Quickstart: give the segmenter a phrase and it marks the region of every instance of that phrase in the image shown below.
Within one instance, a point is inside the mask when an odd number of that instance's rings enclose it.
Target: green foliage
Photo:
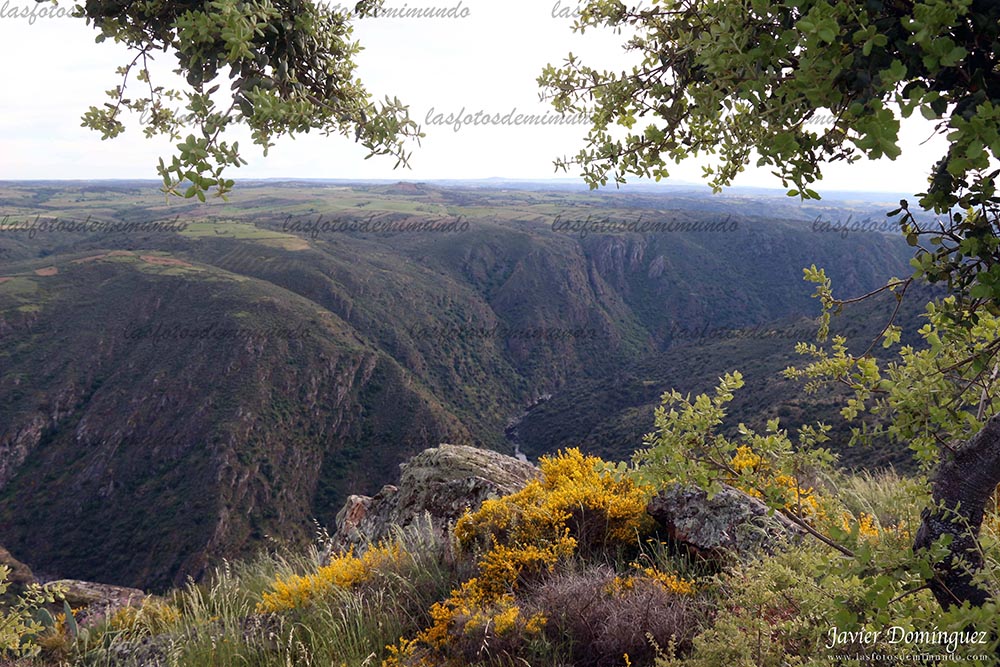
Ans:
[[[226,131],[242,123],[251,129],[254,142],[267,152],[277,137],[317,131],[352,136],[374,155],[396,156],[396,167],[407,164],[406,141],[422,136],[398,98],[375,104],[355,73],[358,44],[351,41],[350,15],[307,0],[216,0],[197,6],[175,0],[147,0],[125,3],[114,0],[87,0],[75,7],[75,14],[99,29],[98,42],[110,39],[126,45],[136,56],[118,71],[122,83],[106,92],[111,101],[88,109],[82,125],[100,132],[105,140],[123,133],[122,111],[141,113],[146,137],[163,134],[178,142],[176,153],[168,163],[161,158],[158,169],[165,193],[203,200],[209,188],[223,197],[235,184],[224,176],[225,169],[244,165],[238,144],[222,140]],[[174,52],[178,62],[177,73],[184,76],[189,87],[184,93],[153,84],[149,64],[157,51]],[[382,0],[361,0],[356,7],[360,17],[376,11]],[[223,72],[231,79],[230,93],[218,93]],[[196,131],[182,139],[182,129],[190,123]],[[186,112],[182,114],[172,104],[184,99]]]
[[[641,542],[638,555],[630,564],[609,554],[563,561],[555,573],[523,580],[515,590],[489,600],[471,597],[470,577],[484,575],[473,559],[463,556],[452,536],[444,539],[423,525],[397,533],[400,558],[375,564],[364,580],[349,588],[333,587],[301,607],[278,614],[258,614],[254,608],[276,581],[317,570],[325,560],[323,545],[304,553],[263,554],[250,561],[223,564],[204,585],[189,584],[165,601],[122,613],[69,646],[66,662],[79,667],[105,665],[132,667],[151,659],[187,667],[240,665],[283,666],[288,664],[369,665],[451,664],[466,665],[556,664],[589,667],[610,664],[650,665],[655,648],[661,648],[660,667],[735,665],[828,665],[830,652],[864,652],[865,647],[849,645],[826,651],[831,632],[886,631],[895,625],[907,630],[963,631],[968,623],[987,634],[998,626],[995,606],[944,612],[920,585],[943,548],[918,559],[908,547],[925,498],[917,483],[888,474],[838,478],[838,502],[877,518],[877,532],[857,541],[857,556],[849,559],[815,542],[787,545],[774,556],[741,564],[710,579],[703,568],[678,558],[668,545],[652,540]],[[984,580],[996,588],[998,546],[991,527]],[[918,651],[912,644],[882,642],[868,649],[905,657]],[[991,654],[995,647],[990,643],[960,646],[960,656]],[[418,635],[426,642],[440,641],[440,656],[403,637]],[[923,652],[939,654],[945,646],[933,645]],[[698,579],[696,594],[689,582]]]
[[[921,225],[910,211],[908,201],[902,200],[899,208],[888,214],[893,216],[904,212],[900,221],[908,243],[918,249],[911,263],[916,275],[931,283],[944,283],[950,292],[956,296],[956,301],[946,306],[950,318],[970,328],[976,324],[980,313],[1000,314],[1000,239],[997,233],[997,223],[1000,210],[994,187],[994,178],[998,172],[994,171],[973,186],[973,195],[958,202],[966,207],[964,213],[949,213],[947,226],[938,219],[934,226]],[[921,244],[921,237],[927,237],[930,248]]]
[[[933,184],[926,203],[947,205],[955,202],[956,181],[988,167],[990,154],[1000,158],[996,113],[1000,98],[1000,81],[993,72],[1000,38],[999,8],[966,0],[930,0],[913,4],[807,0],[802,2],[723,0],[668,0],[649,8],[633,7],[616,0],[589,1],[574,28],[581,33],[591,27],[628,28],[636,34],[627,41],[638,62],[629,72],[595,71],[571,55],[561,69],[549,65],[539,80],[558,110],[578,112],[593,104],[589,146],[571,162],[583,165],[585,178],[593,185],[631,173],[659,178],[668,175],[664,163],[702,154],[719,155],[718,164],[706,169],[715,187],[727,186],[757,151],[760,165],[772,166],[794,195],[817,198],[809,186],[818,179],[822,161],[898,156],[898,119],[891,108],[898,105],[903,118],[918,110],[927,118],[944,119],[938,131],[949,132],[949,151],[940,170],[949,177]],[[820,110],[830,113],[834,122],[822,129],[808,123]],[[622,141],[610,130],[615,124],[630,130]]]
[[[414,632],[428,620],[426,609],[448,592],[451,582],[463,576],[462,564],[447,558],[448,544],[421,526],[398,535],[402,557],[391,564],[382,564],[366,583],[353,590],[332,589],[314,599],[311,604],[288,614],[258,614],[255,609],[274,581],[317,570],[323,559],[324,545],[318,543],[308,550],[265,553],[245,561],[226,563],[215,569],[203,584],[192,583],[172,593],[169,603],[159,603],[119,614],[95,629],[87,643],[78,643],[69,662],[80,667],[147,664],[146,659],[186,667],[314,665],[355,666],[378,664],[376,657],[385,653],[385,646],[407,633]]]
[[[0,659],[7,655],[30,656],[36,655],[42,650],[35,638],[45,629],[44,617],[53,618],[42,607],[47,604],[54,604],[61,596],[62,590],[52,587],[43,587],[37,584],[31,584],[8,608],[0,608]],[[10,567],[0,564],[0,596],[6,594],[10,585],[7,578],[10,573]]]
[[[579,166],[590,187],[623,182],[629,173],[659,180],[670,175],[666,164],[705,154],[714,158],[703,170],[716,190],[728,185],[757,156],[756,167],[771,167],[792,196],[818,200],[814,186],[826,162],[899,157],[899,121],[918,112],[936,122],[935,131],[947,139],[946,151],[934,167],[919,204],[945,217],[922,229],[904,201],[890,216],[901,214],[900,229],[914,247],[927,235],[933,248],[921,248],[915,263],[916,274],[931,281],[946,281],[972,312],[984,307],[995,313],[1000,291],[997,222],[1000,217],[993,164],[1000,156],[1000,79],[997,55],[1000,51],[1000,5],[970,0],[924,0],[912,3],[809,0],[665,0],[645,9],[618,0],[589,0],[574,27],[579,32],[602,27],[631,33],[626,48],[635,55],[635,65],[620,72],[593,69],[571,54],[561,67],[547,66],[538,81],[559,112],[589,114],[592,125],[586,146],[575,158],[556,161],[557,167]],[[967,212],[953,215],[956,206]]]
[[[717,576],[715,594],[717,609],[713,624],[694,639],[694,652],[680,661],[664,656],[657,663],[658,667],[696,667],[729,664],[758,667],[792,665],[819,667],[835,663],[835,656],[876,652],[910,661],[918,653],[941,656],[949,653],[946,642],[917,643],[899,640],[900,633],[919,631],[963,632],[974,628],[985,642],[960,645],[954,653],[971,665],[991,664],[996,641],[996,609],[991,603],[980,609],[958,606],[944,613],[922,583],[931,570],[931,563],[944,556],[946,545],[938,544],[927,554],[915,556],[910,546],[927,495],[922,483],[885,474],[841,478],[837,501],[877,518],[878,531],[858,544],[855,557],[848,558],[813,541],[788,546],[773,556],[742,564]],[[996,543],[991,536],[985,546],[992,559],[982,577],[996,588]],[[862,642],[857,636],[828,648],[832,641],[832,633],[881,633]]]
[[[958,298],[951,296],[926,305],[924,316],[927,322],[917,331],[924,344],[920,346],[900,345],[897,358],[883,363],[870,354],[871,346],[859,355],[850,353],[845,337],[835,335],[829,346],[799,343],[795,350],[812,359],[804,368],[790,367],[784,373],[787,378],[807,380],[804,389],[809,395],[824,391],[834,384],[847,385],[853,393],[840,412],[846,420],[856,420],[864,411],[882,417],[873,427],[863,423],[853,429],[853,443],[871,443],[873,439],[885,435],[913,450],[917,459],[928,469],[937,462],[942,448],[953,447],[981,430],[987,417],[996,413],[1000,406],[996,356],[1000,350],[1000,318],[987,312],[978,313],[975,321],[957,321],[952,315],[957,307]],[[823,302],[825,317],[838,307],[824,272],[814,268],[806,270],[806,280],[818,283],[817,296]],[[901,332],[889,322],[881,337],[884,348],[897,347]],[[904,281],[890,281],[889,286],[900,286]]]
[[[694,640],[694,653],[683,661],[659,660],[658,667],[674,666],[709,667],[725,664],[770,667],[789,665],[820,667],[836,663],[836,657],[875,652],[908,661],[916,654],[947,655],[946,644],[918,645],[912,642],[894,641],[893,626],[908,631],[936,628],[944,632],[964,631],[963,621],[976,621],[975,629],[987,632],[996,622],[983,615],[942,615],[932,597],[925,591],[907,595],[906,584],[885,575],[864,575],[855,565],[818,548],[795,547],[773,557],[745,565],[719,577],[719,610],[712,626]],[[958,646],[957,656],[985,656],[985,661],[969,660],[969,664],[987,664],[993,647],[990,643]],[[853,640],[834,643],[835,635],[865,632],[876,639],[869,643]]]
[[[544,193],[432,188],[413,193],[394,186],[361,186],[336,191],[312,186],[243,186],[240,207],[220,219],[194,218],[183,232],[142,235],[143,251],[135,251],[133,234],[0,233],[0,243],[31,263],[0,287],[0,310],[11,327],[0,364],[17,382],[0,383],[0,422],[20,429],[46,410],[37,397],[68,391],[77,410],[65,412],[0,493],[0,519],[7,548],[36,558],[38,568],[161,590],[184,578],[208,544],[221,512],[232,512],[210,558],[248,555],[266,534],[303,543],[301,528],[314,515],[329,524],[349,493],[375,493],[407,455],[444,441],[504,447],[504,424],[539,392],[563,386],[550,403],[570,443],[539,433],[529,456],[578,445],[585,433],[596,434],[585,446],[618,445],[606,458],[627,459],[640,444],[660,394],[677,377],[693,380],[684,391],[703,391],[724,368],[744,367],[753,390],[738,397],[740,418],[753,424],[778,402],[797,401],[795,383],[764,382],[792,361],[775,355],[765,367],[756,360],[781,348],[773,338],[694,341],[697,348],[652,355],[668,302],[681,296],[680,278],[696,278],[704,288],[695,298],[704,313],[726,312],[726,330],[806,311],[810,300],[790,266],[784,279],[759,284],[769,272],[741,251],[752,237],[741,232],[706,246],[689,234],[650,235],[644,267],[619,283],[603,249],[624,237],[575,239],[509,220],[542,218],[555,209],[582,211],[598,200],[615,216],[634,215],[607,197],[586,193]],[[79,217],[161,220],[162,197],[152,188],[112,184],[102,188],[1,188],[19,220],[30,212],[76,209]],[[782,222],[760,221],[784,245],[843,267],[856,289],[873,288],[885,276],[886,264],[903,271],[903,253],[886,239],[829,243]],[[477,215],[469,233],[322,234],[316,239],[280,231],[287,216],[351,221],[396,212],[420,221],[437,219],[441,196],[461,202],[450,214]],[[72,437],[84,415],[91,414],[94,443],[134,421],[165,426],[138,430],[117,452],[106,478],[81,482],[80,472],[111,450],[79,447]],[[509,328],[567,328],[566,312],[584,317],[572,324],[597,331],[598,337],[551,341],[433,334],[468,324]],[[236,338],[132,339],[122,333],[161,326],[166,330],[249,329],[261,334]],[[617,423],[618,401],[635,396],[649,406],[635,416],[633,438],[607,436],[589,420]],[[152,549],[146,561],[114,546],[122,535],[140,544],[168,539],[174,550]],[[217,475],[212,461],[227,461],[250,485],[245,495]],[[746,283],[724,290],[723,266],[735,256]],[[260,417],[248,438],[231,436],[242,411]],[[591,262],[613,289],[596,291],[585,278]],[[692,196],[690,218],[709,219],[711,202]],[[163,406],[143,399],[153,381],[171,398]],[[660,276],[647,270],[658,255],[673,267]],[[247,383],[236,368],[254,368],[262,383]],[[615,377],[624,369],[638,389],[625,391]],[[97,377],[90,349],[105,349]],[[42,278],[31,271],[55,265],[60,273]],[[798,409],[804,421],[818,419],[807,404]],[[344,437],[324,441],[335,421]],[[150,311],[166,291],[179,296]],[[581,402],[576,410],[566,409],[563,395]],[[194,265],[153,264],[140,256]],[[610,381],[599,393],[586,380]],[[97,405],[133,406],[98,413]],[[209,397],[219,410],[197,410]],[[309,464],[287,466],[289,455]],[[82,503],[85,521],[72,519]],[[694,327],[717,325],[709,316]]]
[[[941,611],[924,584],[935,575],[933,565],[947,558],[952,536],[947,535],[917,554],[912,548],[918,508],[927,498],[926,479],[889,489],[884,480],[858,479],[839,484],[827,467],[831,455],[817,446],[825,439],[825,427],[803,428],[796,447],[774,420],[763,435],[741,426],[737,443],[714,433],[725,417],[725,406],[742,384],[738,373],[722,378],[713,398],[702,394],[692,400],[671,392],[664,395],[662,408],[656,414],[656,431],[647,437],[648,449],[638,452],[639,474],[655,481],[676,480],[699,485],[711,491],[726,481],[764,500],[772,509],[782,512],[818,540],[787,546],[778,555],[721,574],[719,608],[713,627],[695,640],[694,664],[829,665],[830,655],[819,650],[821,637],[835,627],[845,632],[874,631],[897,625],[905,630],[941,626]],[[945,616],[953,631],[982,616],[980,609],[973,612],[950,610]],[[891,645],[882,652],[908,655],[915,647]],[[827,478],[819,495],[803,480]],[[977,656],[993,650],[979,645],[968,648]],[[992,566],[979,572],[976,579],[990,579]],[[663,665],[677,664],[665,655]]]
[[[926,478],[903,476],[892,470],[885,470],[875,473],[866,471],[838,476],[832,484],[838,491],[837,498],[852,515],[857,516],[865,514],[871,517],[880,529],[890,528],[910,531],[920,523],[920,512],[930,500],[930,493]]]
[[[723,437],[714,433],[725,417],[725,405],[733,399],[733,392],[743,386],[742,374],[735,372],[722,378],[714,396],[700,394],[692,401],[675,390],[665,393],[662,398],[663,405],[655,411],[655,431],[647,435],[643,442],[649,447],[636,453],[636,461],[641,464],[641,478],[648,483],[661,484],[666,478],[699,485],[712,492],[718,488],[719,474],[727,471],[735,474],[727,464],[735,453],[735,446]]]
[[[641,480],[659,487],[669,481],[698,485],[713,494],[725,482],[756,491],[774,509],[787,509],[789,482],[796,495],[807,496],[805,480],[828,468],[834,460],[833,454],[818,445],[828,440],[829,426],[821,424],[799,428],[798,443],[793,443],[785,430],[780,429],[778,419],[770,420],[764,433],[758,433],[742,424],[738,428],[738,439],[731,439],[716,432],[726,416],[725,407],[743,385],[742,374],[735,372],[722,377],[713,397],[702,393],[692,400],[675,391],[664,393],[662,406],[655,412],[655,430],[645,437],[646,448],[636,452],[634,459],[639,466],[636,473]],[[749,457],[754,460],[749,465],[740,461]]]

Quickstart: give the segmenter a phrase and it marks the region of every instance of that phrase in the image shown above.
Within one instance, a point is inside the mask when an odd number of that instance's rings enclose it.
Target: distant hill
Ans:
[[[763,374],[741,411],[807,418],[814,408],[768,374],[791,354],[792,339],[698,339],[702,332],[797,323],[818,313],[800,269],[813,263],[826,267],[838,290],[856,295],[908,271],[909,248],[892,234],[817,234],[804,216],[768,215],[767,203],[741,198],[641,196],[413,185],[284,184],[242,187],[229,204],[169,204],[145,183],[0,186],[0,219],[138,222],[169,219],[187,226],[177,232],[109,228],[100,233],[57,225],[34,234],[0,228],[0,528],[3,543],[41,573],[159,588],[202,573],[207,561],[248,553],[268,536],[304,541],[311,516],[328,525],[348,492],[374,493],[409,454],[444,441],[506,449],[505,428],[530,405],[551,394],[518,428],[523,449],[533,455],[578,441],[625,458],[634,448],[634,436],[651,426],[651,404],[666,387],[699,388],[733,366]],[[730,231],[601,233],[583,224],[587,222],[732,223]],[[382,233],[344,231],[373,221],[388,225],[462,221],[465,231]],[[847,202],[835,215],[867,214],[874,204]],[[577,223],[576,231],[552,229],[556,218]]]
[[[914,472],[916,463],[909,450],[895,443],[881,442],[872,447],[848,447],[851,425],[839,415],[848,389],[835,387],[813,395],[804,395],[801,383],[784,379],[781,372],[790,366],[804,366],[810,360],[793,351],[796,341],[814,342],[819,323],[811,318],[791,319],[744,329],[708,329],[692,332],[690,338],[605,378],[583,381],[530,408],[507,433],[526,455],[534,457],[558,448],[579,447],[612,460],[627,460],[642,444],[643,436],[653,430],[654,412],[665,392],[675,389],[684,394],[712,393],[722,375],[737,370],[743,374],[745,384],[728,407],[729,417],[722,428],[733,438],[741,421],[761,432],[769,419],[778,418],[782,427],[794,432],[799,426],[823,421],[832,427],[827,447],[838,454],[844,467],[872,470],[891,467],[900,472]],[[832,333],[846,336],[851,350],[857,354],[866,349],[886,324],[895,303],[891,296],[883,295],[868,302],[850,306],[832,322]],[[934,296],[928,289],[912,289],[895,321],[908,333],[902,343],[919,346],[922,342],[912,334],[922,323],[923,306]],[[871,353],[884,359],[896,353],[876,346]]]

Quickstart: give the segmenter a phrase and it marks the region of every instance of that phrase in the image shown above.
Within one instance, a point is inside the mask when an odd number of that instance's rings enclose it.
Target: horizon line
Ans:
[[[421,179],[399,178],[345,178],[311,177],[249,177],[235,180],[237,187],[241,183],[320,183],[367,184],[413,184],[458,183],[524,183],[576,185],[596,193],[613,192],[630,187],[665,188],[678,187],[711,189],[707,184],[689,181],[665,179],[659,182],[643,179],[622,184],[618,187],[606,186],[592,190],[580,179],[570,177],[564,178],[493,177],[479,178],[427,178]],[[161,184],[163,179],[155,178],[103,178],[91,179],[69,178],[30,178],[26,179],[0,179],[0,185],[6,184],[85,183],[103,184],[126,183]],[[722,195],[735,190],[760,190],[782,194],[787,192],[785,188],[757,185],[733,185],[725,188],[720,193],[708,192],[712,195]],[[826,193],[845,193],[875,195],[900,195],[915,196],[915,194],[894,190],[858,190],[832,189]]]

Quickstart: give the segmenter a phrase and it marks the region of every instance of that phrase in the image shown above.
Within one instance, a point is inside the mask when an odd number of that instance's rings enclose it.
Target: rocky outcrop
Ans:
[[[98,583],[74,580],[59,580],[50,582],[49,586],[63,588],[66,602],[73,608],[82,610],[76,619],[84,625],[92,625],[125,607],[141,605],[148,596],[142,590]]]
[[[26,586],[37,581],[29,566],[19,561],[4,547],[0,546],[0,565],[7,566],[10,570],[7,578],[8,582],[17,587]]]
[[[531,479],[539,474],[538,469],[529,463],[489,450],[466,446],[443,444],[438,447],[425,450],[400,466],[403,472],[397,485],[386,485],[373,497],[351,495],[337,516],[334,546],[341,549],[379,541],[388,535],[395,526],[408,527],[427,515],[435,527],[443,527],[459,518],[468,509],[476,509],[486,498],[510,494],[522,488]]]
[[[44,583],[48,587],[63,591],[64,598],[71,608],[79,611],[75,617],[82,625],[91,625],[127,606],[138,606],[149,596],[140,589],[69,579],[62,579]],[[11,568],[7,579],[13,586],[13,590],[17,591],[31,584],[40,583],[33,574],[29,566],[14,558],[8,550],[0,545],[0,564]],[[56,602],[57,610],[62,611],[62,600]]]
[[[675,484],[654,497],[648,504],[647,513],[664,527],[673,540],[699,556],[716,561],[726,561],[735,558],[745,560],[763,553],[772,553],[784,539],[801,537],[803,531],[791,521],[778,513],[770,514],[769,508],[761,501],[728,485],[710,499],[704,490],[694,486]]]

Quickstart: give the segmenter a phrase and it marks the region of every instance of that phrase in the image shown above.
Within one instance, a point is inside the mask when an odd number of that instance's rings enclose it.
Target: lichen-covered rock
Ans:
[[[73,609],[78,610],[77,621],[84,625],[93,625],[126,606],[139,606],[149,595],[138,589],[77,580],[64,579],[47,582],[46,585],[63,590],[65,599]],[[28,566],[14,558],[5,548],[0,547],[0,564],[10,567],[12,572],[7,579],[13,584],[15,592],[30,584],[38,582]],[[62,611],[62,601],[55,604],[54,610]]]
[[[49,582],[51,586],[64,588],[65,592],[65,599],[73,609],[82,609],[77,620],[86,625],[93,625],[105,618],[109,617],[122,608],[130,606],[139,606],[148,597],[146,593],[138,589],[84,581],[72,580],[60,580]]]
[[[782,540],[801,536],[803,531],[789,519],[777,513],[772,514],[764,503],[733,487],[723,486],[722,490],[710,499],[706,491],[697,487],[674,484],[651,499],[646,512],[664,527],[673,540],[698,555],[711,560],[724,561],[733,558],[744,560],[757,556],[762,552],[772,553]]]
[[[373,497],[351,496],[337,516],[334,546],[339,549],[378,541],[389,535],[394,526],[406,527],[428,515],[433,526],[440,528],[458,519],[468,509],[476,509],[486,498],[506,495],[518,491],[531,479],[539,474],[538,468],[530,464],[494,451],[472,447],[443,444],[435,448],[428,449],[401,465],[402,473],[397,486],[387,485]]]

